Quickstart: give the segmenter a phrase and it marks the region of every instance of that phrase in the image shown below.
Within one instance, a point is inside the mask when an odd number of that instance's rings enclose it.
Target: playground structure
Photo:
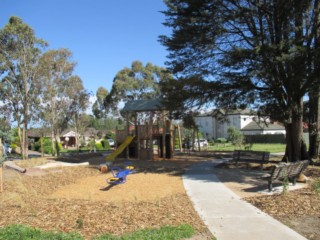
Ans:
[[[111,153],[111,154],[106,157],[106,160],[109,161],[114,161],[117,156],[122,153],[125,148],[130,145],[130,144],[134,138],[133,136],[127,136],[127,137],[120,146],[116,148],[116,150]]]
[[[127,125],[125,130],[116,130],[116,144],[122,143],[119,148],[125,143],[127,142],[125,150],[121,148],[122,155],[120,156],[127,158],[133,158],[141,160],[153,160],[155,156],[165,159],[166,158],[172,158],[174,153],[173,137],[174,133],[172,122],[169,118],[169,113],[161,102],[161,99],[153,99],[149,100],[135,100],[127,102],[121,112],[125,116]],[[131,142],[127,140],[130,136],[132,137]],[[153,147],[157,145],[157,149]]]
[[[111,170],[113,177],[111,177],[107,179],[107,183],[111,184],[112,185],[125,183],[128,175],[133,173],[134,171],[134,167],[131,162],[126,162],[124,163],[125,167],[124,169],[118,166],[113,167]]]

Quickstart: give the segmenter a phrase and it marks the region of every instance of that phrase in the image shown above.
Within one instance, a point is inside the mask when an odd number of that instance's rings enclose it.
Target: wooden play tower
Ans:
[[[173,154],[173,133],[171,121],[168,118],[168,112],[161,102],[161,99],[153,99],[149,100],[135,100],[127,102],[121,112],[125,116],[127,125],[125,130],[117,130],[116,135],[116,139],[118,143],[122,143],[126,138],[128,136],[135,136],[134,141],[129,146],[126,151],[126,157],[135,158],[142,160],[153,160],[155,157],[160,158],[172,158]]]

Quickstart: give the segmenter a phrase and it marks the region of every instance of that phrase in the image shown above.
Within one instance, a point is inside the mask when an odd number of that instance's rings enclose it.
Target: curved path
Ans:
[[[213,173],[213,169],[214,165],[219,163],[218,161],[201,163],[191,166],[183,177],[183,182],[188,195],[193,203],[196,210],[213,235],[219,240],[228,240],[241,239],[249,240],[253,239],[266,240],[282,240],[286,239],[295,240],[307,240],[305,238],[294,231],[252,205],[242,200],[233,192],[224,185]]]

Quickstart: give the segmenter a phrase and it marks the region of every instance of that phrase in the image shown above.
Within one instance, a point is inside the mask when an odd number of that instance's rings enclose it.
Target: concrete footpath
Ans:
[[[195,164],[184,174],[183,179],[184,186],[196,210],[214,236],[219,240],[235,240],[233,239],[244,240],[283,240],[287,239],[294,240],[307,240],[305,238],[294,231],[252,205],[244,201],[221,182],[213,173],[214,164],[218,164],[218,161]]]

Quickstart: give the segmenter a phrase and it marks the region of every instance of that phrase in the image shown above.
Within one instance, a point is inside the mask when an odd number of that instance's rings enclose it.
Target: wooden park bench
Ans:
[[[296,180],[301,173],[306,169],[309,163],[309,160],[301,160],[303,161],[299,161],[291,163],[281,163],[277,165],[275,165],[272,171],[268,174],[262,177],[262,178],[267,180],[268,182],[268,187],[269,191],[272,191],[272,183],[276,181],[282,181],[286,179],[288,179],[292,181],[293,185],[297,184],[296,183]]]
[[[236,164],[237,167],[239,162],[253,163],[257,163],[261,164],[261,169],[263,166],[263,164],[269,163],[270,152],[260,151],[255,151],[239,150],[235,150],[233,153],[233,160]]]

